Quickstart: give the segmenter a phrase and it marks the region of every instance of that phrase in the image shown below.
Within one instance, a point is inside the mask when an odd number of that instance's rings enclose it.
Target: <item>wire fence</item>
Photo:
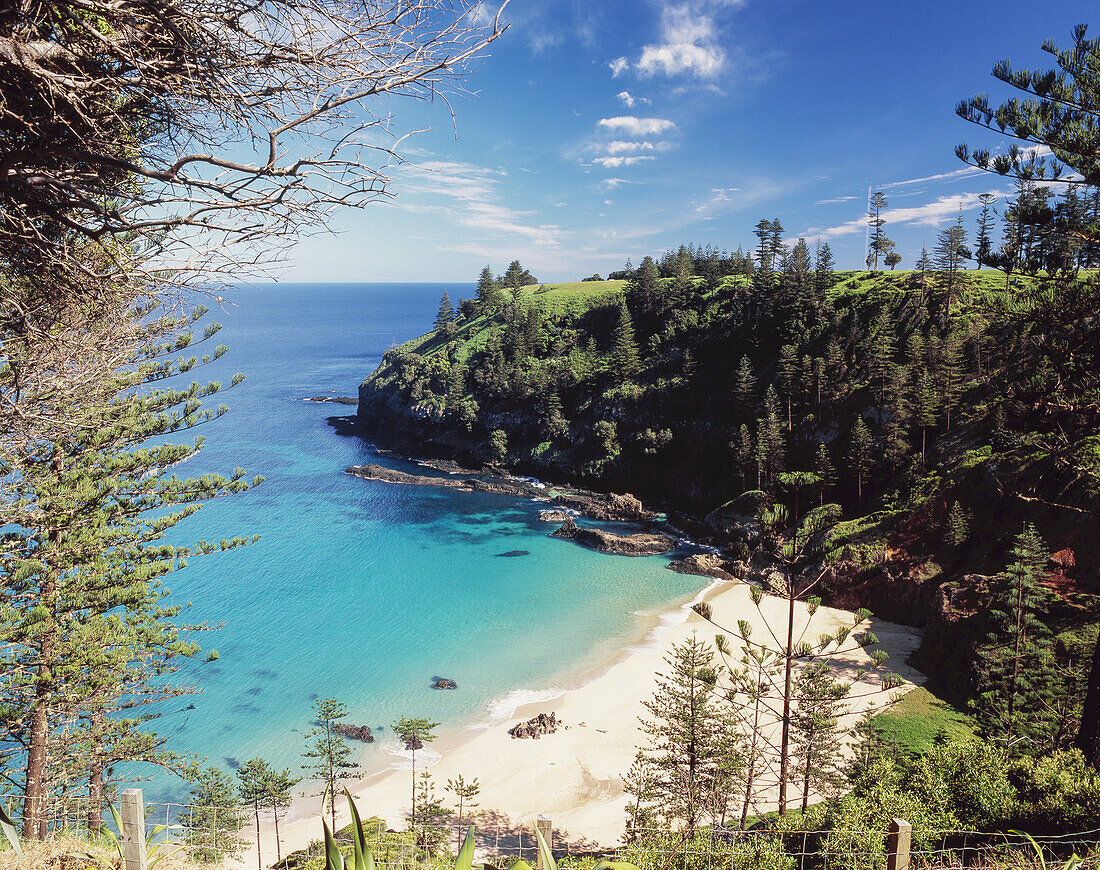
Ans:
[[[590,869],[596,860],[626,861],[646,870],[899,870],[907,866],[919,870],[955,868],[1053,868],[1074,854],[1083,859],[1082,867],[1100,869],[1100,828],[1068,834],[1029,836],[1015,832],[910,829],[902,841],[888,829],[806,831],[708,826],[689,835],[658,828],[637,829],[625,835],[622,827],[579,826],[576,830],[555,827],[550,819],[539,817],[557,862],[565,868]],[[497,812],[482,811],[461,825],[445,825],[419,833],[392,829],[379,819],[364,819],[365,836],[379,870],[411,870],[449,866],[468,821],[474,825],[478,859],[489,867],[506,868],[516,858],[538,865],[538,847],[532,819],[525,825]],[[215,864],[249,855],[247,866],[256,863],[255,814],[244,808],[154,802],[143,804],[148,850],[175,855],[196,863]],[[320,821],[316,823],[316,837],[303,842],[300,830],[287,837],[287,818],[280,813],[281,835],[276,839],[274,814],[269,809],[260,813],[259,859],[263,867],[299,870],[324,856]],[[51,807],[51,834],[96,837],[88,800],[72,799]],[[107,830],[116,830],[106,802],[103,808]]]

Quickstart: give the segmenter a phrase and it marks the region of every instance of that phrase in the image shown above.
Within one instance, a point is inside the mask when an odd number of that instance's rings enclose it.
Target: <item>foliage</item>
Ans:
[[[184,842],[192,859],[202,863],[219,863],[238,854],[241,847],[241,841],[237,835],[243,824],[237,805],[238,794],[231,777],[220,768],[210,767],[205,769],[195,769],[188,774],[188,779],[192,786],[189,799],[190,809]]]
[[[352,751],[344,737],[332,727],[348,714],[347,707],[335,698],[323,698],[314,702],[312,708],[316,716],[317,725],[304,734],[307,745],[301,756],[308,760],[303,769],[313,773],[325,783],[325,789],[333,830],[336,818],[335,797],[338,781],[350,778],[354,775],[351,771],[359,766],[351,760]]]

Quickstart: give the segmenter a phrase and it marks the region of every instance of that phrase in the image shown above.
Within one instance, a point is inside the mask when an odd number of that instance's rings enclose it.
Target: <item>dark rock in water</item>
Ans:
[[[226,764],[229,768],[234,770],[238,769],[241,765],[239,761],[234,757],[225,757],[224,760]]]
[[[374,737],[371,732],[371,728],[365,725],[356,725],[345,723],[333,723],[333,731],[340,735],[348,738],[362,741],[368,743],[374,742]]]
[[[524,550],[513,550],[495,554],[496,557],[517,557],[530,555],[530,551]]]
[[[442,690],[452,690],[457,689],[457,683],[453,680],[437,676],[433,677],[432,686],[433,689]]]
[[[260,695],[264,691],[262,687],[257,686],[249,689],[246,693],[252,696],[256,696]]]
[[[321,403],[335,403],[347,405],[358,405],[358,398],[343,396],[313,396],[305,399],[305,401]]]
[[[574,520],[570,517],[551,536],[573,540],[591,549],[612,554],[634,556],[653,555],[670,552],[676,548],[676,542],[670,537],[656,533],[639,533],[628,535],[620,535],[597,529],[582,528],[577,526]]]
[[[537,739],[546,734],[554,733],[562,724],[557,718],[555,713],[551,712],[551,714],[541,713],[525,722],[521,722],[509,729],[510,736],[515,739],[523,739],[528,738]]]
[[[555,523],[562,523],[571,518],[567,512],[559,510],[543,510],[539,512],[539,520],[544,522]]]
[[[404,748],[408,751],[416,751],[423,749],[424,743],[417,737],[414,736],[404,741]]]

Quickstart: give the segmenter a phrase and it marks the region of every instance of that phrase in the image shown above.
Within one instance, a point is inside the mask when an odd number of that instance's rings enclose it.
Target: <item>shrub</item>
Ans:
[[[1013,763],[1008,772],[1009,779],[1016,788],[1018,800],[1013,814],[1017,826],[1034,833],[1069,833],[1094,827],[1097,810],[1100,805],[1100,772],[1088,767],[1081,751],[1074,749],[1055,753],[1043,758],[1020,758]]]

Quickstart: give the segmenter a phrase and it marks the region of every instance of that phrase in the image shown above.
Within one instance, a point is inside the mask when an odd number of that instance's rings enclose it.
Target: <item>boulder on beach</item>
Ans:
[[[432,689],[443,690],[452,690],[457,689],[457,683],[453,680],[437,676],[433,678],[432,685]]]
[[[510,736],[515,739],[523,739],[528,738],[537,739],[546,734],[554,733],[563,724],[557,718],[555,713],[551,712],[550,714],[541,713],[525,722],[521,722],[509,729]]]
[[[338,722],[333,724],[333,731],[344,737],[370,743],[374,742],[374,738],[371,732],[371,727],[364,725],[356,725],[348,723],[340,723]]]

